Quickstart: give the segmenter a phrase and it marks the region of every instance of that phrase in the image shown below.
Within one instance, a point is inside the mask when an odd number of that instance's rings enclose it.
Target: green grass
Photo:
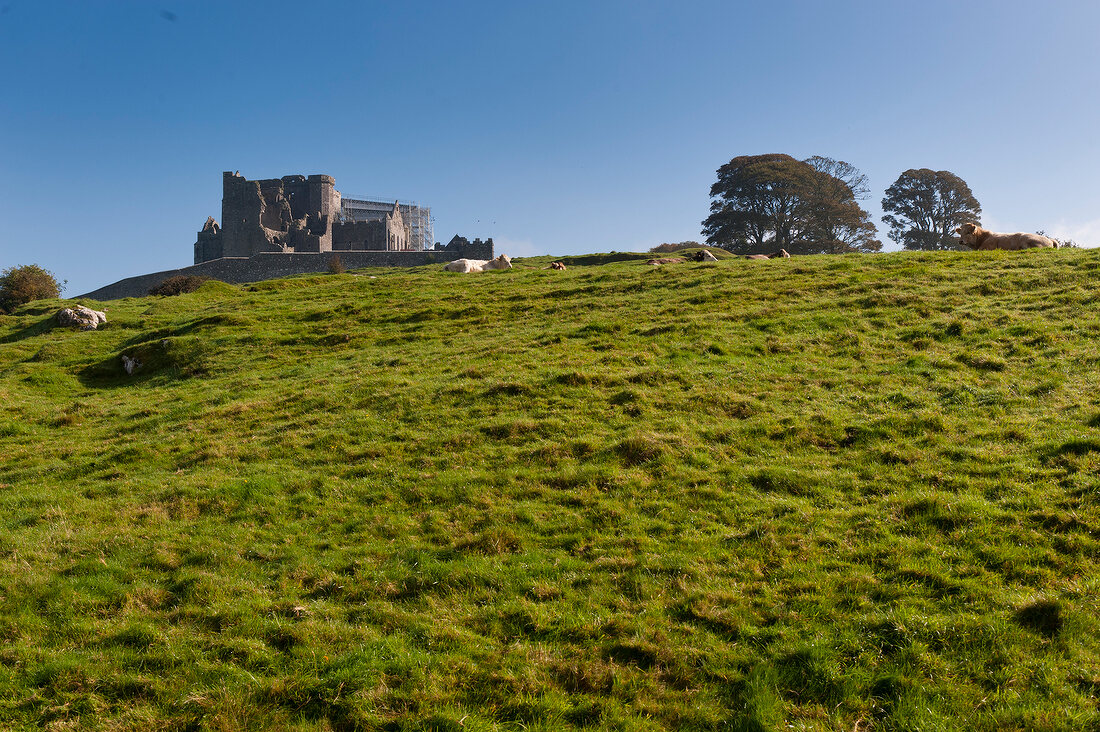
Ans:
[[[1063,251],[858,255],[646,267],[647,254],[574,257],[565,273],[541,269],[551,258],[520,260],[512,271],[460,276],[428,268],[294,278],[239,287],[212,282],[191,295],[106,302],[109,324],[97,333],[51,328],[58,304],[33,303],[0,321],[0,726],[15,729],[220,729],[1039,730],[1100,730],[1100,396],[1099,252]],[[132,377],[121,368],[123,354],[144,364]]]

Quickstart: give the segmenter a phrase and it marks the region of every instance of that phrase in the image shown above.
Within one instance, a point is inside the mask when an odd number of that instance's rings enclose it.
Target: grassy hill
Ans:
[[[643,256],[585,257],[565,272],[537,269],[551,260],[527,259],[514,271],[462,276],[431,268],[306,277],[242,286],[209,283],[193,295],[111,301],[103,331],[79,332],[50,327],[57,304],[36,303],[0,320],[0,721],[4,728],[175,729],[557,729],[1100,730],[1100,395],[1099,251],[823,256],[647,268]],[[121,368],[123,354],[143,363],[132,377]]]

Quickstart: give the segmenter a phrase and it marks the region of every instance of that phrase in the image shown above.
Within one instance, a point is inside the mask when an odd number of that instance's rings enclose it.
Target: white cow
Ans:
[[[487,260],[457,259],[444,265],[445,271],[467,273],[481,272],[491,270],[502,270],[511,269],[511,264],[510,259],[506,254],[502,254],[495,259]]]

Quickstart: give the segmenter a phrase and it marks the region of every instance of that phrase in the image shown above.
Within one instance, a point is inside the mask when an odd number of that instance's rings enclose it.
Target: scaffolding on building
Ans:
[[[382,220],[391,213],[396,200],[404,220],[410,231],[409,248],[415,251],[426,251],[434,248],[434,221],[430,207],[422,207],[418,202],[374,196],[342,196],[340,204],[340,221],[363,221]]]

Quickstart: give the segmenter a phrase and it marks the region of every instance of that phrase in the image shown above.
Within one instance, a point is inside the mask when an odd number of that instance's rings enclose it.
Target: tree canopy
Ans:
[[[881,250],[881,243],[875,237],[877,231],[868,214],[859,205],[857,198],[867,196],[866,178],[849,163],[819,156],[801,162],[789,155],[777,153],[736,157],[717,171],[718,179],[711,189],[711,214],[703,223],[703,233],[707,235],[707,243],[741,253],[783,248],[795,254],[836,253],[856,251],[870,252]]]
[[[966,182],[950,171],[935,171],[924,168],[906,170],[886,191],[881,205],[886,214],[882,220],[890,226],[889,238],[909,250],[956,250],[961,248],[954,230],[963,223],[980,221],[981,207]]]
[[[37,265],[24,265],[9,268],[0,273],[0,313],[11,312],[20,305],[36,300],[58,298],[62,289],[52,274]]]

